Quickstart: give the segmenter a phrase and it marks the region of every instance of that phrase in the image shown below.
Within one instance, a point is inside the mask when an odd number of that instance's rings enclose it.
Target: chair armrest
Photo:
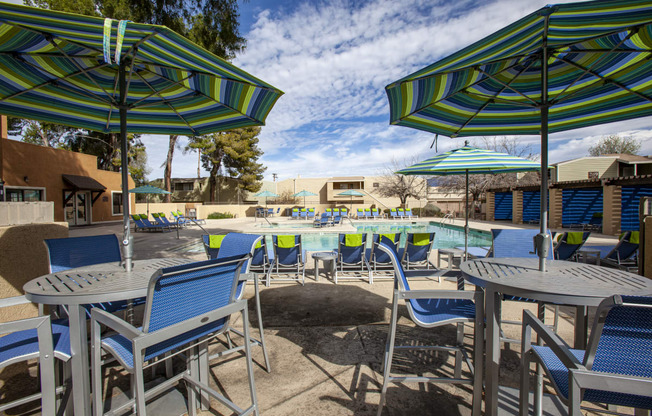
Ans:
[[[27,296],[21,295],[23,296],[18,296],[0,299],[0,308],[9,307],[23,304],[27,304],[32,303],[25,297]]]
[[[648,378],[619,374],[599,372],[587,370],[572,369],[570,372],[572,377],[582,389],[593,389],[605,391],[612,393],[617,393],[630,394],[644,396],[649,396],[652,389],[652,379]]]
[[[50,317],[46,315],[47,316],[40,316],[36,317],[17,320],[8,322],[0,323],[0,335],[31,329],[37,329],[43,325],[47,323],[47,332],[51,334],[50,321]]]
[[[96,322],[106,326],[106,327],[110,328],[126,338],[131,340],[143,334],[142,331],[132,325],[110,313],[98,308],[93,308],[91,311],[91,326]]]
[[[568,369],[586,369],[570,351],[568,344],[556,334],[547,326],[537,318],[527,309],[523,311],[523,323],[522,352],[529,348],[529,344],[526,349],[526,342],[528,345],[531,338],[530,331],[534,330],[538,336],[562,362]]]
[[[399,290],[398,295],[400,299],[461,299],[476,300],[476,297],[482,296],[481,292],[473,291],[449,290],[415,290],[403,291]]]

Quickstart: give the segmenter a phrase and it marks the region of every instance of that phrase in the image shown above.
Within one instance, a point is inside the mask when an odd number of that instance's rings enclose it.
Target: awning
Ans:
[[[107,188],[93,178],[86,176],[62,174],[63,181],[73,189],[64,189],[64,197],[63,206],[65,207],[68,201],[79,191],[91,191],[91,206],[95,203],[99,197]],[[66,191],[72,191],[69,195],[65,195]]]
[[[71,175],[63,174],[62,177],[65,183],[69,185],[76,191],[80,190],[99,191],[105,191],[106,187],[91,177],[75,175]]]

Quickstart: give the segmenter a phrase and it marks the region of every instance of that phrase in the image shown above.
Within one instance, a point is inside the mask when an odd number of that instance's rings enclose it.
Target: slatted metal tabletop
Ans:
[[[155,271],[159,269],[189,263],[195,260],[179,258],[160,258],[149,260],[140,260],[134,261],[132,270],[128,272],[119,262],[105,263],[48,274],[32,280],[25,284],[23,288],[27,298],[35,303],[58,305],[84,304],[132,299],[146,296],[148,282]]]
[[[582,263],[554,260],[546,262],[546,272],[538,271],[538,259],[516,258],[490,258],[473,260],[465,262],[460,267],[466,279],[477,286],[484,287],[492,286],[493,290],[505,294],[524,297],[550,303],[576,305],[597,306],[606,297],[615,294],[635,295],[652,293],[652,280],[645,277],[617,269]]]
[[[586,340],[586,319],[587,307],[596,306],[606,297],[614,294],[637,295],[652,295],[652,280],[629,272],[589,264],[555,260],[546,260],[546,272],[538,271],[539,258],[491,258],[466,261],[461,264],[460,268],[466,280],[485,289],[486,345],[485,407],[487,415],[495,416],[500,408],[498,400],[500,353],[501,295],[506,294],[536,300],[542,302],[576,306],[575,348],[584,348]]]

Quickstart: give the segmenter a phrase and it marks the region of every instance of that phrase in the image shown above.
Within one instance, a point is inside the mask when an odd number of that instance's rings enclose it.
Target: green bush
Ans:
[[[428,204],[422,208],[412,208],[412,212],[414,215],[418,215],[420,217],[441,217],[442,213],[440,208],[436,206],[431,204]]]
[[[210,219],[221,219],[234,218],[234,215],[230,213],[227,213],[215,212],[210,214],[209,214],[207,218]]]

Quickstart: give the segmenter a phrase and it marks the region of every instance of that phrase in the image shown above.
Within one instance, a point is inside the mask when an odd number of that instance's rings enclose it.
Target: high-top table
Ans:
[[[23,288],[27,299],[35,303],[66,306],[68,310],[70,330],[71,360],[74,411],[76,415],[91,415],[89,364],[86,318],[85,304],[127,300],[146,296],[148,283],[153,273],[158,269],[190,263],[197,260],[174,258],[162,258],[160,259],[134,261],[132,270],[128,273],[121,264],[117,262],[94,265],[48,274],[27,282]]]
[[[538,270],[538,258],[491,258],[465,261],[460,267],[465,279],[475,285],[485,289],[486,344],[485,415],[497,415],[498,399],[500,351],[501,295],[507,294],[547,303],[577,306],[577,312],[575,330],[575,348],[585,348],[586,343],[587,307],[596,306],[605,298],[614,294],[635,295],[652,295],[652,280],[641,276],[623,271],[590,264],[550,260],[546,261],[546,273]]]

